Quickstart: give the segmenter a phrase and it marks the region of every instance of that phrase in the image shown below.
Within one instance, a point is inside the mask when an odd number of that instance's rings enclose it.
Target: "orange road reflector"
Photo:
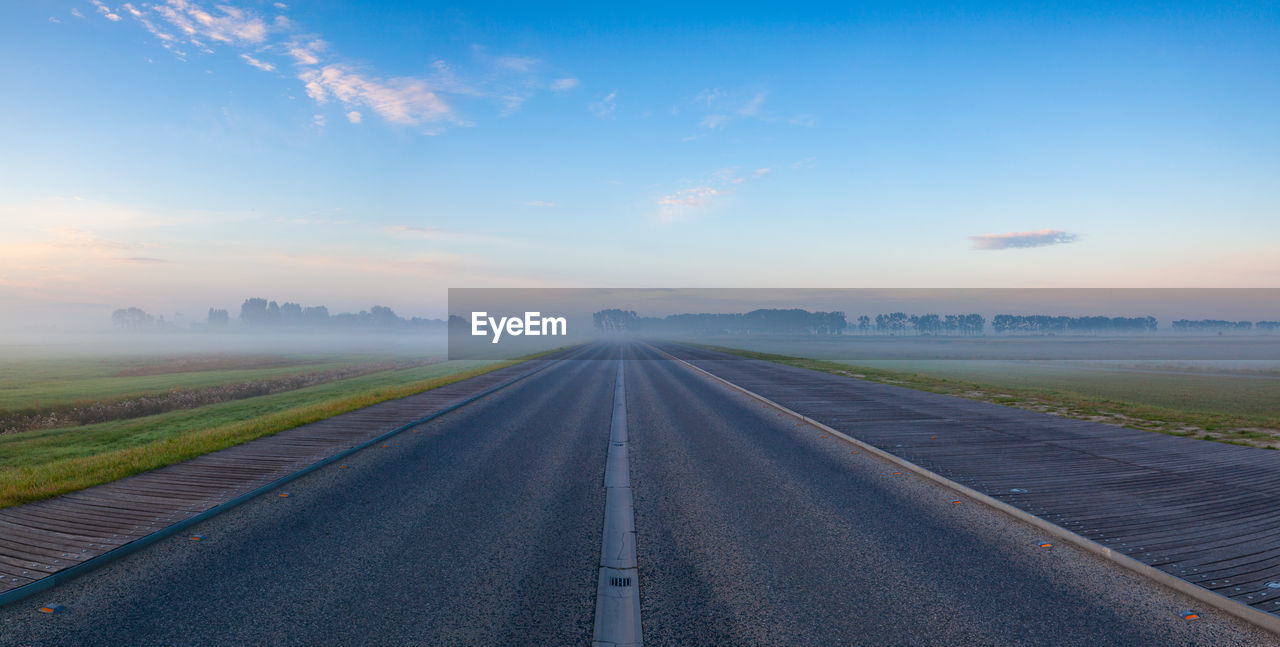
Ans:
[[[52,614],[61,612],[66,608],[62,605],[56,604],[51,604],[46,606],[43,606],[38,610],[42,613]]]
[[[824,434],[821,434],[820,437],[825,437],[828,435]]]
[[[901,472],[894,472],[891,474],[896,476],[898,475],[901,475]]]
[[[197,542],[203,540],[203,535],[195,534],[188,536],[188,540]]]
[[[1189,621],[1194,620],[1199,618],[1199,614],[1194,611],[1188,610],[1180,612],[1180,616],[1185,620]]]
[[[283,492],[278,495],[283,498],[287,498],[291,496],[291,494],[287,492]]]
[[[951,504],[959,504],[963,501],[959,500],[953,500],[952,499]]]
[[[934,436],[930,436],[930,439],[937,439],[937,437],[935,434]]]
[[[1047,542],[1039,544],[1039,547],[1044,548],[1051,548],[1053,544]]]
[[[342,465],[338,465],[339,469],[346,469],[348,466],[344,464]]]
[[[389,447],[389,444],[383,444],[382,447],[385,448]]]

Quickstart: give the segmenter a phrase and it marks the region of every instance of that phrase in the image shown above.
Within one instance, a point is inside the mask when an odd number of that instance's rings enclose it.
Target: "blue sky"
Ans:
[[[337,312],[384,303],[407,315],[440,316],[446,287],[519,286],[830,287],[1271,287],[1280,283],[1280,11],[1275,3],[1120,5],[1065,3],[1029,9],[1010,4],[918,5],[887,3],[838,8],[644,3],[643,7],[444,4],[163,0],[129,3],[73,0],[7,3],[0,7],[0,146],[0,304],[27,312],[101,311],[128,305],[199,320],[210,305],[235,310],[248,295],[326,305]]]

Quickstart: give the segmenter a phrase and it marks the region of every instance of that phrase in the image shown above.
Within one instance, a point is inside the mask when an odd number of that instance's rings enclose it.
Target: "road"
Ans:
[[[174,536],[69,583],[0,610],[0,644],[29,645],[584,645],[591,644],[605,505],[604,475],[619,357],[625,357],[625,395],[644,643],[650,645],[1083,645],[1272,644],[1274,636],[1204,608],[1198,621],[1186,622],[1176,612],[1195,603],[1070,547],[1040,548],[1044,538],[1030,527],[970,502],[955,504],[949,490],[910,475],[779,414],[639,345],[599,346],[580,359],[561,362],[511,386],[286,486],[287,498],[271,493],[198,525],[199,542]],[[66,606],[56,615],[35,612],[50,603]]]

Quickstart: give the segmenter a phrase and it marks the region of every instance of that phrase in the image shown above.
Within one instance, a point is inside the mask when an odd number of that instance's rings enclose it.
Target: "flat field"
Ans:
[[[484,361],[444,361],[438,347],[426,348],[370,343],[347,349],[331,343],[300,345],[254,339],[249,342],[221,340],[214,348],[170,343],[159,348],[115,344],[108,347],[83,346],[0,347],[0,503],[0,507],[46,498],[166,465],[382,401],[411,395],[510,364]]]
[[[1280,448],[1280,361],[1225,359],[1213,360],[966,360],[944,359],[825,359],[798,355],[807,345],[771,340],[745,348],[718,347],[728,352],[868,380],[980,400],[1053,414],[1163,433],[1269,448]],[[1198,352],[1209,341],[1194,340]],[[819,347],[830,352],[830,342]]]

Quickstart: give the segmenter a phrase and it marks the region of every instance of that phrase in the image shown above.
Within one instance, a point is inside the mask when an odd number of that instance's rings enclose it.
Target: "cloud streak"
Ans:
[[[980,250],[1000,250],[1016,248],[1030,248],[1071,243],[1078,240],[1078,235],[1059,230],[1044,229],[1033,231],[996,234],[988,234],[970,237],[974,248]]]
[[[361,123],[364,115],[374,115],[389,123],[421,128],[425,134],[436,134],[443,125],[468,126],[472,123],[459,115],[455,104],[465,99],[484,99],[498,105],[498,114],[506,116],[516,112],[537,92],[569,90],[579,85],[579,80],[533,57],[517,55],[491,56],[478,46],[471,48],[476,68],[460,79],[455,67],[441,60],[429,61],[430,73],[417,76],[388,76],[364,65],[357,65],[334,54],[320,36],[303,32],[283,13],[288,5],[274,2],[274,10],[260,4],[251,9],[234,0],[223,0],[206,5],[194,0],[166,0],[150,3],[137,0],[120,5],[120,14],[133,19],[179,59],[186,61],[189,49],[213,55],[217,46],[232,48],[250,66],[270,72],[291,64],[308,97],[320,105],[339,104],[343,116],[352,124]],[[90,0],[100,13],[112,21],[121,19],[103,0]],[[604,110],[612,112],[611,102]]]

